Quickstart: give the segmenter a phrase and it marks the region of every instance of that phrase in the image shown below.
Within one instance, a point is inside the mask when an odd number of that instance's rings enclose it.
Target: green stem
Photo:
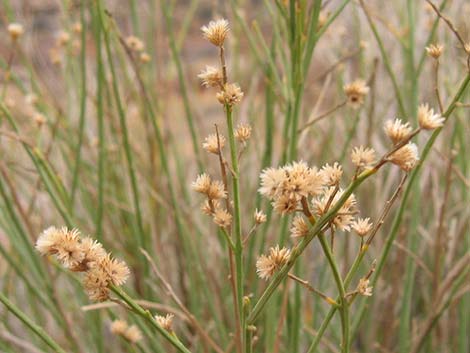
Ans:
[[[169,332],[160,326],[150,312],[150,311],[144,309],[138,304],[125,292],[120,288],[116,286],[112,285],[110,289],[131,308],[133,312],[140,316],[145,320],[171,343],[179,352],[186,353],[191,353],[175,335]]]
[[[36,334],[51,348],[58,353],[66,353],[66,351],[61,348],[43,329],[43,328],[34,323],[29,317],[16,306],[11,302],[9,300],[1,291],[0,293],[0,300],[8,309],[10,311],[21,321],[27,326]]]

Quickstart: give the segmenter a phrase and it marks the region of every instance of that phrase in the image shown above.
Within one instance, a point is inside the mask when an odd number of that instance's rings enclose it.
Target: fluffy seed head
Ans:
[[[217,93],[216,97],[220,103],[225,105],[232,106],[240,102],[244,95],[244,94],[238,84],[234,83],[230,84],[225,84],[223,90]]]
[[[372,228],[372,223],[370,223],[370,218],[358,218],[358,219],[352,222],[351,227],[360,237],[363,237],[367,235]]]
[[[107,275],[109,282],[117,286],[123,285],[127,280],[130,274],[130,271],[125,262],[112,258],[110,254],[108,254],[102,258],[98,261],[98,265]]]
[[[214,213],[213,218],[214,223],[220,227],[225,228],[229,227],[231,224],[232,220],[232,216],[227,210],[220,208],[216,209]]]
[[[396,119],[394,120],[387,120],[384,126],[384,130],[386,134],[391,140],[395,144],[400,142],[410,135],[412,129],[409,123],[403,123],[401,119]]]
[[[326,164],[326,165],[322,167],[321,172],[323,175],[324,180],[326,185],[331,186],[339,184],[341,178],[343,173],[343,170],[341,166],[338,162],[336,162],[332,165]]]
[[[292,225],[290,229],[291,237],[295,238],[299,237],[303,237],[307,235],[309,231],[309,227],[307,223],[304,218],[300,215],[296,215],[298,216],[295,216],[292,222]]]
[[[435,114],[433,109],[428,106],[428,104],[421,104],[418,108],[418,121],[421,128],[427,130],[432,130],[437,128],[443,126],[445,118],[438,114]]]
[[[373,287],[369,286],[370,281],[368,280],[370,279],[362,278],[361,278],[356,289],[359,294],[365,296],[372,296],[373,292],[372,293]]]
[[[141,340],[142,339],[142,335],[141,332],[137,326],[133,325],[132,325],[127,328],[128,329],[124,332],[123,336],[125,339],[131,343],[135,343]]]
[[[359,108],[364,102],[365,97],[368,93],[370,89],[369,88],[364,80],[358,79],[349,84],[345,85],[343,88],[348,100],[348,104],[354,109]]]
[[[133,35],[129,35],[125,40],[126,45],[133,51],[138,52],[142,52],[145,48],[145,46],[141,39]]]
[[[113,321],[110,326],[110,332],[116,335],[124,335],[128,327],[127,321],[119,319],[114,321]]]
[[[58,33],[56,40],[58,46],[66,46],[69,42],[71,37],[69,33],[65,31],[62,31]]]
[[[225,145],[226,140],[224,136],[220,134],[217,138],[217,134],[209,134],[205,139],[205,140],[202,145],[203,149],[210,153],[217,154],[219,154],[219,142],[220,144],[220,149],[222,150]]]
[[[158,315],[155,316],[155,318],[156,322],[164,329],[169,332],[173,331],[172,330],[172,326],[174,315],[172,314],[168,314],[164,316]]]
[[[202,85],[208,87],[218,87],[222,86],[223,76],[221,70],[212,66],[206,66],[205,70],[202,71],[198,76],[198,78],[202,80]]]
[[[24,34],[24,26],[18,23],[10,23],[7,28],[9,34],[12,41],[15,41]]]
[[[209,189],[207,193],[207,197],[212,200],[216,200],[226,198],[227,196],[223,182],[217,180],[211,182]]]
[[[263,195],[270,199],[274,199],[280,192],[281,186],[286,178],[285,171],[281,168],[268,168],[263,170],[260,176],[261,182],[261,186],[258,191]]]
[[[351,155],[351,160],[353,164],[360,168],[368,168],[372,166],[375,161],[376,157],[376,153],[374,149],[372,148],[360,146],[358,147],[353,148]]]
[[[407,172],[411,171],[416,165],[419,160],[418,152],[418,148],[416,144],[410,142],[392,154],[389,158],[390,161],[398,166],[403,170]]]
[[[354,214],[357,210],[357,202],[354,194],[351,194],[340,208],[335,216],[332,221],[332,224],[338,229],[345,231],[349,231],[352,223],[354,219]],[[342,196],[344,191],[341,189],[338,190],[334,196],[332,195],[335,191],[335,187],[331,187],[326,190],[324,194],[317,198],[312,201],[314,211],[318,216],[322,216],[338,202]],[[327,208],[329,201],[330,205],[328,209]],[[331,197],[333,199],[330,201]]]
[[[260,224],[265,223],[267,221],[267,217],[265,213],[263,211],[259,211],[257,208],[254,213],[254,219],[255,223],[259,225]]]
[[[81,247],[79,231],[75,229],[69,230],[65,227],[58,229],[54,227],[50,227],[41,233],[36,243],[36,249],[43,255],[54,255],[63,266],[67,268],[73,268],[80,265],[84,258],[84,254]]]
[[[220,19],[218,20],[209,22],[207,26],[200,27],[203,33],[204,38],[205,38],[214,45],[219,47],[223,46],[225,40],[230,29],[228,21],[224,19]]]
[[[239,124],[234,134],[236,139],[241,143],[246,143],[249,139],[251,137],[252,127],[248,124],[240,123],[242,124]]]
[[[148,53],[144,52],[142,52],[139,57],[140,61],[143,63],[147,63],[151,61],[151,57]]]
[[[435,59],[438,59],[441,55],[444,49],[444,46],[440,44],[431,44],[431,45],[425,48],[428,55]]]
[[[290,256],[290,251],[288,248],[284,248],[280,249],[278,244],[276,247],[269,249],[269,253],[266,255],[261,255],[258,259],[256,263],[257,273],[260,278],[267,280],[277,271],[289,260]]]
[[[199,193],[206,194],[208,193],[211,185],[211,178],[208,174],[204,173],[197,176],[196,181],[193,182],[192,185],[193,190]]]

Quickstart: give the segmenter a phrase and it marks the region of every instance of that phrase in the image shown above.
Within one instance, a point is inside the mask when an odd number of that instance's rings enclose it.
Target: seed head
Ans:
[[[151,56],[146,52],[142,52],[139,57],[140,61],[145,64],[145,63],[149,63],[151,60]]]
[[[234,83],[230,84],[225,84],[223,90],[217,93],[216,97],[221,104],[225,105],[232,106],[240,102],[244,95],[244,94],[238,84]]]
[[[206,26],[201,27],[202,32],[204,37],[215,46],[222,47],[229,31],[230,30],[228,21],[224,19],[219,19],[219,20],[208,22],[210,23]]]
[[[284,215],[295,212],[298,208],[299,203],[301,199],[293,195],[290,196],[286,194],[282,194],[273,201],[272,204],[274,210],[282,215]]]
[[[376,153],[374,149],[369,147],[366,147],[361,146],[353,148],[351,155],[351,159],[353,164],[360,168],[368,168],[372,166],[375,161],[376,157]]]
[[[364,296],[372,296],[373,292],[372,293],[373,287],[369,286],[370,281],[368,280],[370,279],[362,278],[361,278],[356,289],[358,293]]]
[[[142,335],[141,332],[137,326],[133,325],[132,325],[128,327],[128,329],[124,332],[123,336],[125,339],[131,343],[135,343],[141,340],[142,339]]]
[[[370,89],[369,88],[364,80],[358,79],[349,84],[345,85],[343,88],[348,100],[348,104],[354,109],[358,109],[364,102],[365,97],[368,93]]]
[[[416,144],[410,142],[392,154],[389,158],[390,161],[398,166],[403,170],[407,172],[411,171],[416,165],[419,160],[418,149]]]
[[[57,40],[56,38],[57,44],[59,46],[65,46],[69,43],[70,39],[71,38],[69,33],[65,31],[61,31],[57,36]]]
[[[203,142],[202,146],[207,152],[219,155],[219,142],[220,144],[220,150],[222,150],[225,145],[226,140],[224,136],[220,134],[219,134],[217,138],[217,134],[210,134],[210,135],[206,137],[204,142]]]
[[[338,229],[345,231],[349,231],[351,226],[354,219],[354,214],[357,209],[357,202],[354,194],[351,194],[345,202],[341,207],[333,219],[332,224]],[[335,187],[329,187],[324,193],[324,194],[317,198],[312,201],[314,212],[319,216],[323,216],[327,211],[335,206],[342,196],[344,191],[340,188],[336,193],[334,197],[333,196],[334,190],[335,192]],[[329,201],[330,205],[328,209],[327,208]],[[333,199],[330,201],[331,197]]]
[[[428,55],[435,59],[438,59],[441,55],[444,49],[444,46],[440,44],[431,44],[431,45],[425,48]]]
[[[205,70],[202,71],[198,76],[198,78],[202,80],[202,85],[206,87],[222,87],[223,77],[221,70],[212,66],[206,66]]]
[[[418,121],[421,128],[427,130],[432,130],[440,127],[444,125],[445,118],[438,114],[435,114],[433,109],[429,108],[428,104],[421,104],[418,108]]]
[[[223,199],[227,197],[227,192],[226,194],[224,183],[218,180],[216,180],[211,182],[209,189],[207,193],[207,197],[212,200],[214,200]]]
[[[232,221],[232,215],[226,210],[221,208],[217,208],[214,213],[213,218],[214,223],[220,227],[225,228],[229,227],[231,225]]]
[[[403,123],[401,119],[397,119],[393,120],[387,120],[384,126],[384,130],[386,134],[391,140],[395,144],[400,142],[409,136],[412,131],[412,129],[409,123]]]
[[[119,319],[114,321],[113,321],[110,326],[110,330],[112,334],[123,336],[127,329],[128,329],[128,325],[126,321],[124,320]]]
[[[167,314],[166,316],[156,315],[155,318],[156,322],[164,329],[169,332],[173,331],[172,330],[172,326],[174,315],[172,314]]]
[[[145,48],[145,46],[141,39],[133,35],[129,35],[125,40],[126,45],[133,51],[138,52],[142,52]]]
[[[290,256],[290,251],[288,248],[284,248],[280,249],[278,245],[269,249],[269,255],[261,255],[258,259],[256,263],[257,273],[260,278],[267,280],[277,271],[289,260]]]
[[[309,227],[303,216],[299,215],[298,215],[296,216],[295,216],[292,222],[292,225],[290,229],[291,235],[291,237],[295,238],[299,237],[303,237],[307,235],[309,231]]]
[[[263,170],[260,176],[261,182],[261,186],[258,191],[261,194],[265,196],[269,199],[273,199],[280,194],[281,190],[281,186],[286,178],[286,172],[281,168],[268,168]]]
[[[211,178],[208,174],[204,173],[202,174],[197,176],[196,182],[195,180],[192,184],[192,186],[193,190],[199,193],[206,194],[208,193],[211,185]]]
[[[257,208],[254,213],[254,219],[255,223],[259,225],[260,224],[265,223],[267,221],[267,217],[265,213],[263,211],[259,211]]]
[[[251,137],[252,127],[248,124],[240,123],[242,124],[239,124],[234,134],[236,139],[241,143],[246,143],[249,139]]]
[[[75,34],[81,34],[83,29],[82,30],[82,26],[80,22],[77,22],[73,24],[72,29]]]
[[[360,237],[363,237],[367,235],[372,228],[372,223],[369,222],[371,218],[358,218],[358,219],[352,222],[351,227]]]
[[[321,172],[326,185],[331,186],[337,185],[340,181],[343,173],[343,170],[341,166],[338,162],[336,162],[331,166],[328,164],[322,167]]]
[[[15,41],[24,34],[24,26],[18,23],[10,23],[7,28],[9,34],[12,41]]]

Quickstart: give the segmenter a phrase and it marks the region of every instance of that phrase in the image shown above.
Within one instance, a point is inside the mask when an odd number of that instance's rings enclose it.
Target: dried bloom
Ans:
[[[33,93],[30,93],[25,96],[25,101],[28,105],[35,106],[37,104],[38,100],[38,99],[37,95]]]
[[[198,76],[198,78],[202,80],[202,85],[206,86],[207,87],[222,87],[223,77],[221,70],[212,66],[207,65],[205,69]]]
[[[220,145],[220,150],[221,148],[222,150],[225,145],[226,140],[224,136],[220,134],[219,134],[217,138],[217,134],[211,134],[205,138],[205,140],[202,145],[203,149],[210,153],[217,154],[219,153],[219,143]]]
[[[215,210],[213,218],[214,223],[223,228],[229,227],[231,224],[232,220],[232,216],[227,210],[219,208]]]
[[[81,240],[80,248],[83,253],[83,258],[81,262],[75,266],[69,269],[76,272],[81,272],[89,270],[93,266],[107,255],[107,254],[102,245],[102,244],[95,240],[90,237],[86,237]]]
[[[431,44],[431,45],[425,48],[428,55],[434,58],[434,59],[438,59],[441,55],[444,49],[444,46],[440,44]]]
[[[34,113],[32,118],[38,126],[41,126],[47,122],[47,120],[45,116],[41,113],[39,112],[35,112],[37,113]]]
[[[167,314],[166,316],[156,315],[155,318],[156,322],[164,329],[169,332],[173,331],[172,330],[172,326],[174,315],[172,314]]]
[[[409,136],[412,131],[412,129],[409,123],[404,123],[399,119],[389,120],[384,124],[384,130],[386,134],[391,140],[395,144],[399,143]]]
[[[303,216],[299,215],[298,215],[293,218],[291,229],[290,227],[291,237],[297,238],[295,237],[303,237],[307,235],[309,231],[309,227]]]
[[[281,186],[286,178],[286,172],[281,168],[268,168],[263,170],[260,176],[261,182],[261,186],[258,191],[263,195],[270,199],[274,199],[279,193]]]
[[[243,97],[244,94],[238,84],[234,83],[230,84],[225,84],[223,90],[217,93],[216,97],[220,103],[225,105],[232,106],[240,102]]]
[[[260,224],[265,223],[267,221],[267,217],[265,213],[263,211],[259,211],[257,208],[254,213],[254,217],[255,223],[259,225]]]
[[[374,162],[376,158],[376,153],[374,149],[367,147],[359,146],[361,147],[356,147],[352,150],[351,157],[352,163],[358,167],[363,168],[367,168],[373,165]]]
[[[403,170],[407,172],[411,171],[416,165],[419,160],[418,149],[416,144],[410,142],[393,153],[389,158],[390,162],[397,165]]]
[[[109,291],[108,286],[110,283],[107,274],[101,266],[96,266],[87,271],[83,279],[83,285],[84,289],[88,296],[90,300],[95,301],[101,302],[109,299]]]
[[[343,88],[348,100],[348,104],[354,109],[359,108],[364,102],[365,97],[368,93],[370,89],[369,88],[364,80],[358,79],[351,83],[344,86]]]
[[[201,27],[202,32],[204,37],[210,42],[216,46],[220,47],[223,46],[224,42],[229,31],[229,24],[227,20],[223,19],[220,19],[216,21],[212,21],[206,26]]]
[[[215,212],[215,210],[219,208],[220,206],[220,202],[217,200],[211,200],[207,199],[202,203],[201,207],[201,211],[205,214],[210,216],[211,215]]]
[[[55,65],[59,66],[61,65],[63,60],[62,53],[58,48],[54,47],[49,50],[49,58],[52,64]]]
[[[142,52],[139,57],[140,61],[143,63],[147,63],[151,61],[151,57],[148,53],[144,52]]]
[[[207,197],[212,200],[222,199],[227,197],[227,194],[223,182],[217,180],[211,182],[209,189],[207,192]]]
[[[145,48],[145,46],[141,39],[138,38],[138,37],[131,35],[127,37],[125,41],[126,45],[133,51],[140,52],[144,50]]]
[[[434,114],[434,110],[427,105],[429,104],[421,104],[418,108],[418,121],[421,128],[427,130],[432,130],[440,127],[444,125],[445,118],[438,114]]]
[[[236,139],[241,143],[245,143],[248,141],[251,136],[252,128],[249,124],[245,124],[241,123],[243,124],[239,124],[234,134]]]
[[[360,237],[364,237],[372,228],[372,223],[370,223],[370,218],[358,218],[358,219],[352,222],[351,227]]]
[[[303,197],[319,195],[323,190],[325,182],[323,173],[315,167],[310,168],[305,162],[301,161],[298,162],[294,162],[283,167],[286,175],[282,187],[282,192],[290,196]]]
[[[80,22],[77,22],[73,24],[72,29],[75,34],[81,34],[82,32],[82,26]]]
[[[197,176],[196,182],[195,180],[192,184],[192,186],[193,190],[199,193],[206,194],[208,193],[211,185],[211,178],[208,174],[204,173],[202,174]]]
[[[129,276],[130,271],[125,262],[112,258],[110,254],[108,254],[97,261],[97,264],[107,275],[109,283],[119,286],[123,285],[127,280]]]
[[[67,44],[70,40],[70,35],[69,33],[65,31],[61,31],[57,36],[57,40],[56,38],[57,44],[59,46],[63,46],[67,45]]]
[[[361,278],[356,289],[358,293],[364,296],[372,296],[372,293],[373,287],[369,286],[369,279],[363,278]]]
[[[140,331],[137,326],[133,325],[131,325],[124,333],[122,336],[128,341],[131,343],[135,343],[142,339],[142,335]]]
[[[341,166],[338,162],[336,162],[331,166],[328,164],[322,167],[321,173],[323,174],[323,178],[325,182],[325,184],[329,186],[333,186],[339,184],[341,178],[343,173],[343,170]]]
[[[36,243],[36,247],[39,252],[44,255],[54,255],[63,266],[67,268],[72,268],[78,266],[82,261],[84,257],[84,254],[81,248],[79,231],[75,229],[69,230],[65,227],[58,229],[54,227],[50,227],[43,232],[39,237]]]
[[[24,34],[24,26],[18,23],[10,23],[7,28],[9,34],[12,41],[16,41],[18,38]]]
[[[128,325],[126,321],[119,319],[114,321],[113,321],[110,326],[111,333],[122,336],[126,331],[128,329]]]
[[[269,249],[269,255],[261,255],[258,259],[256,263],[257,273],[260,278],[264,279],[268,279],[285,264],[286,264],[290,257],[290,250],[286,248],[279,249],[279,245],[275,245],[277,246]]]
[[[356,211],[357,202],[354,194],[351,194],[340,208],[336,215],[332,220],[332,224],[338,229],[345,231],[349,231],[351,226],[354,219],[354,214]],[[342,196],[344,191],[341,189],[339,189],[333,198],[333,195],[335,188],[333,187],[328,188],[323,195],[317,198],[312,201],[313,205],[314,211],[318,216],[322,216],[338,202]],[[327,210],[328,203],[331,204]]]
[[[49,255],[57,253],[57,248],[56,250],[57,245],[61,242],[67,232],[67,228],[63,228],[59,229],[55,227],[51,226],[42,232],[39,236],[36,242],[36,249],[43,255]]]
[[[298,198],[294,195],[291,196],[284,194],[274,200],[272,203],[274,210],[282,215],[288,214],[294,212],[298,209],[298,204],[299,206],[300,199]]]

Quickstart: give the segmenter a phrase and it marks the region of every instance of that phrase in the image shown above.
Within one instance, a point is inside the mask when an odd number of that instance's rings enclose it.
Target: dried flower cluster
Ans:
[[[115,335],[120,336],[126,340],[131,343],[136,343],[142,339],[142,335],[140,331],[137,326],[133,325],[129,326],[127,322],[119,319],[112,322],[110,326],[110,331]]]
[[[169,332],[173,331],[172,330],[172,327],[174,315],[172,314],[168,314],[164,316],[158,315],[155,316],[155,318],[156,322],[164,329]]]
[[[65,227],[61,228],[49,227],[41,233],[36,242],[36,249],[43,255],[53,255],[61,265],[70,270],[76,272],[84,272],[83,285],[90,299],[97,301],[103,301],[109,299],[109,285],[114,285],[119,286],[125,283],[130,273],[126,264],[122,261],[115,259],[108,253],[104,249],[100,243],[90,237],[86,237],[82,238],[79,231],[75,229],[70,230]]]
[[[288,261],[290,256],[290,250],[286,248],[280,248],[278,244],[274,247],[269,249],[269,255],[261,255],[258,259],[256,264],[257,272],[260,278],[264,279],[268,279]]]
[[[357,109],[364,104],[365,97],[369,92],[369,88],[364,80],[358,79],[349,84],[345,85],[343,89],[347,97],[347,101],[348,105],[352,107],[353,109]]]
[[[9,34],[12,41],[15,41],[24,34],[24,26],[18,23],[10,23],[7,28]]]

